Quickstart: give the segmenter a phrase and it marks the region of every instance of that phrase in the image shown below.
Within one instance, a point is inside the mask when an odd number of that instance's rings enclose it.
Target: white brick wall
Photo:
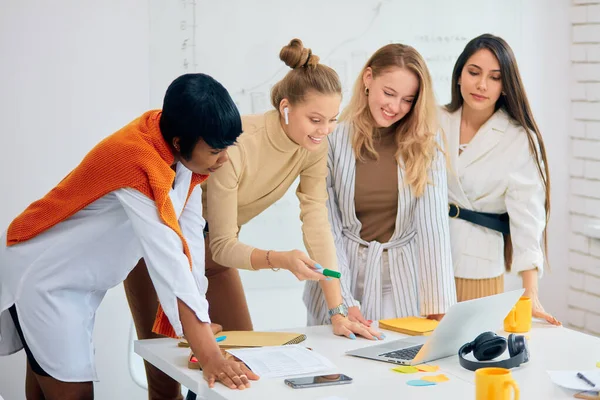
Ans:
[[[572,120],[570,134],[571,139],[570,192],[569,210],[571,217],[571,231],[568,242],[570,251],[569,256],[568,298],[569,314],[567,324],[574,328],[594,334],[600,335],[600,240],[586,236],[586,227],[591,221],[600,222],[600,0],[572,0],[570,17],[572,25],[571,48],[572,75],[570,95]]]

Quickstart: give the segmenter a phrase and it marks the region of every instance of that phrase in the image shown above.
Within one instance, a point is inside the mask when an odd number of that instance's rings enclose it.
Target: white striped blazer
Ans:
[[[352,147],[352,129],[349,123],[341,123],[328,138],[329,145],[328,162],[328,213],[335,241],[339,268],[341,275],[342,296],[347,307],[360,306],[364,317],[373,320],[380,319],[382,311],[382,290],[381,286],[382,252],[387,249],[389,255],[391,279],[393,290],[395,313],[397,317],[420,315],[443,314],[456,300],[456,295],[450,247],[448,220],[448,197],[445,159],[441,151],[437,153],[430,172],[430,183],[420,198],[414,196],[410,187],[404,184],[404,171],[399,167],[398,177],[399,197],[395,231],[388,243],[366,242],[360,238],[361,224],[356,215],[354,202],[356,161]],[[306,282],[303,298],[308,312],[308,324],[313,325],[329,323],[328,310],[323,294],[317,282]],[[358,254],[360,245],[368,247],[367,268],[361,305],[357,300],[356,283],[358,272]]]

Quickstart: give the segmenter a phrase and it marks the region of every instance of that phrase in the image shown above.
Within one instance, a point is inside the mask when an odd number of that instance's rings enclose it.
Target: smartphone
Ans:
[[[314,387],[327,386],[334,385],[347,384],[351,383],[353,379],[343,374],[332,374],[328,375],[325,375],[308,377],[304,377],[285,379],[285,384],[295,389]]]

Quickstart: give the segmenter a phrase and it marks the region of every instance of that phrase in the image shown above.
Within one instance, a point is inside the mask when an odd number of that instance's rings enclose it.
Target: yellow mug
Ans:
[[[520,393],[518,385],[512,376],[510,370],[503,368],[479,368],[475,372],[476,400],[510,400],[510,388],[512,387],[514,394],[514,400],[519,400]]]
[[[525,333],[531,331],[532,319],[532,303],[530,297],[522,296],[506,317],[504,321],[504,329],[506,332],[517,333]]]

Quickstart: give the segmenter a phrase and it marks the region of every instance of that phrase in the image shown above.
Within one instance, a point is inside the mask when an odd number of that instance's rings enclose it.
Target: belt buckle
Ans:
[[[460,208],[454,203],[449,203],[448,210],[449,208],[449,217],[455,219],[459,217],[460,212]],[[454,215],[450,215],[450,212],[453,205],[456,209],[456,214]]]

